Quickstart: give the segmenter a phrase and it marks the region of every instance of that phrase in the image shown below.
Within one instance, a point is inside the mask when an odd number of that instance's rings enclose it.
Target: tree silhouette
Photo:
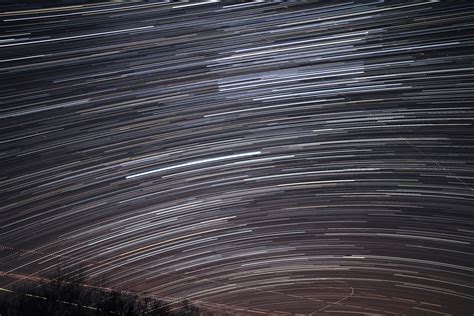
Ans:
[[[173,310],[167,302],[147,295],[138,295],[128,291],[109,290],[102,286],[87,286],[82,272],[67,273],[59,268],[56,276],[48,278],[43,278],[44,282],[37,283],[33,282],[24,282],[11,289],[0,291],[0,316],[28,316],[32,315],[43,316],[158,316],[199,316],[199,309],[186,301],[179,303],[173,301]]]

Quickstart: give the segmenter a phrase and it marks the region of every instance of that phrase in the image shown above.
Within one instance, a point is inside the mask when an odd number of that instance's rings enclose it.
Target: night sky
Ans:
[[[474,63],[474,2],[468,1],[327,1],[191,3],[137,2],[44,2],[16,3],[0,5],[0,285],[5,289],[24,279],[34,280],[60,266],[72,270],[85,266],[89,280],[107,278],[115,288],[126,286],[136,293],[147,292],[170,300],[187,299],[199,306],[250,314],[297,313],[316,315],[472,315],[474,311]]]

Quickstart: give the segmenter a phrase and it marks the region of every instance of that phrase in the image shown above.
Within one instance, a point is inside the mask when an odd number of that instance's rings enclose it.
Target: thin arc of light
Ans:
[[[259,155],[263,152],[259,151],[255,151],[251,152],[244,153],[236,154],[224,156],[193,161],[185,163],[170,166],[161,168],[140,173],[130,175],[125,178],[130,179],[164,171],[172,170],[173,169],[191,166],[196,165],[203,164],[211,162],[221,161],[239,158]]]

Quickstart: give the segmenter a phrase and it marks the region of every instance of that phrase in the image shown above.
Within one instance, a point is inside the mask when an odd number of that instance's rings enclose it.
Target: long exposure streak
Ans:
[[[111,286],[170,300],[188,300],[195,305],[232,314],[322,315],[474,315],[474,1],[364,1],[304,1],[110,2],[64,1],[10,2],[0,5],[0,193],[0,288],[6,293],[23,280],[35,281],[51,273],[60,265],[68,271],[86,271],[85,284],[105,277]]]

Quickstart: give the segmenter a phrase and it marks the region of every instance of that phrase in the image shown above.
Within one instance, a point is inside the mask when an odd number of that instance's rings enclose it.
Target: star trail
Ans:
[[[150,293],[170,300],[187,299],[199,306],[247,314],[364,315],[472,315],[474,311],[474,107],[474,3],[469,1],[367,1],[169,2],[93,2],[0,4],[0,286],[6,289],[23,279],[35,280],[60,265],[72,270],[86,267],[88,280],[107,277],[115,287],[128,286],[134,293]]]

